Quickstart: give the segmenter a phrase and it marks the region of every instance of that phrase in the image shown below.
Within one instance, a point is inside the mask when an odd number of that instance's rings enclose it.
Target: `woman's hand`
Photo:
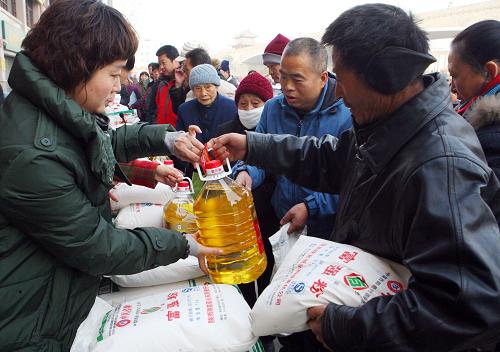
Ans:
[[[205,261],[206,256],[211,256],[224,254],[223,253],[222,249],[206,247],[198,242],[199,238],[198,232],[194,234],[184,234],[187,240],[190,247],[190,255],[196,256],[198,259],[200,269],[206,274],[208,275],[208,269],[206,265],[206,259]]]
[[[177,169],[172,166],[165,165],[161,164],[155,169],[155,180],[159,182],[163,183],[173,188],[178,182],[182,181],[183,177],[183,173]]]
[[[196,139],[196,133],[201,133],[201,130],[198,126],[192,125],[189,128],[189,132],[181,135],[175,140],[174,145],[174,154],[183,160],[195,163],[200,161],[201,154],[205,147],[201,142]]]

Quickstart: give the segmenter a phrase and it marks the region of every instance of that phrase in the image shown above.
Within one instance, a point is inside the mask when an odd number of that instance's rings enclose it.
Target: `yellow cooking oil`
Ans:
[[[164,206],[164,222],[166,228],[190,234],[197,232],[198,228],[197,229],[196,221],[193,209],[193,205],[194,201],[192,197],[192,192],[187,181],[180,181],[174,189],[174,197]]]
[[[205,246],[223,249],[223,255],[207,257],[207,265],[210,276],[214,283],[235,284],[246,283],[254,281],[263,273],[267,265],[267,261],[259,228],[251,193],[228,177],[217,178],[218,174],[224,173],[220,161],[216,160],[207,163],[206,168],[207,177],[213,177],[207,180],[194,204],[194,211],[199,232],[199,242]]]

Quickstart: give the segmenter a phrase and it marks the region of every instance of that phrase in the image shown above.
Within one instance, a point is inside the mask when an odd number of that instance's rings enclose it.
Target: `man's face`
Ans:
[[[320,96],[322,90],[326,83],[328,76],[327,71],[319,72],[312,63],[309,55],[283,55],[280,70],[280,78],[281,88],[288,104],[297,109],[304,111],[309,111],[313,109]]]
[[[165,76],[169,77],[173,75],[174,70],[180,65],[177,61],[169,59],[166,54],[161,54],[158,58],[158,62],[160,66],[160,73]]]
[[[479,94],[483,88],[487,83],[487,75],[477,71],[473,67],[462,60],[456,47],[453,45],[448,57],[448,69],[454,85],[459,96],[463,99],[469,99]]]
[[[267,69],[268,67],[269,74],[272,78],[275,83],[279,83],[280,79],[280,64],[266,64]]]
[[[354,70],[343,65],[339,57],[336,55],[334,49],[333,54],[333,70],[336,75],[337,84],[335,94],[337,98],[342,97],[346,106],[349,107],[354,118],[358,123],[365,121],[374,114],[380,101],[380,94],[379,94],[371,88],[368,85]]]
[[[152,77],[154,81],[157,81],[159,79],[160,75],[160,71],[159,69],[156,69],[152,70],[151,78]]]
[[[221,69],[220,70],[221,73],[225,79],[229,78],[230,75],[229,72],[225,71]]]

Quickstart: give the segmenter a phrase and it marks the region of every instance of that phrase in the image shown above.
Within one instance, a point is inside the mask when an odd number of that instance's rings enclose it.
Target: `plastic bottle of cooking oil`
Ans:
[[[197,230],[196,219],[193,210],[193,205],[194,201],[192,195],[193,193],[190,178],[184,178],[188,180],[179,182],[173,190],[174,192],[174,197],[164,206],[164,222],[166,228],[186,233],[195,233]]]
[[[207,257],[207,266],[212,281],[216,283],[235,284],[253,282],[265,271],[267,261],[251,193],[228,177],[231,172],[225,171],[219,159],[205,163],[206,176],[202,175],[198,166],[199,177],[206,182],[195,202],[194,209],[200,236],[199,240],[204,246],[223,249],[224,255]]]

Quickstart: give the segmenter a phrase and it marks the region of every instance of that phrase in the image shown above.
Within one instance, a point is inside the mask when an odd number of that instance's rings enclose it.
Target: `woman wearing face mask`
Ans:
[[[219,126],[218,135],[234,132],[237,133],[243,133],[246,131],[254,131],[260,119],[264,106],[265,102],[273,97],[272,87],[267,79],[257,72],[253,72],[243,79],[237,89],[235,95],[235,102],[238,109],[238,117],[232,121]]]
[[[266,101],[273,98],[273,90],[269,81],[259,73],[253,72],[244,78],[240,83],[235,94],[235,102],[238,109],[238,115],[235,119],[220,126],[217,135],[235,132],[243,134],[247,131],[254,131],[260,119]],[[268,261],[267,268],[257,281],[257,285],[259,294],[267,287],[270,281],[274,263],[274,259],[271,245],[269,241],[269,237],[279,230],[279,220],[276,216],[273,208],[271,204],[271,197],[275,186],[275,182],[272,176],[267,178],[263,184],[252,191],[254,203]],[[243,284],[239,286],[241,291],[250,306],[254,305],[257,298],[255,292],[255,283]],[[266,351],[274,351],[273,343],[274,337],[270,336],[261,337]]]
[[[448,63],[449,71],[458,94],[461,99],[461,103],[456,109],[475,129],[489,165],[500,179],[500,22],[495,20],[485,20],[470,26],[457,35],[452,43]]]
[[[202,259],[213,250],[202,247],[191,236],[160,228],[116,229],[112,222],[108,194],[115,174],[125,177],[117,163],[149,155],[162,155],[173,152],[186,160],[196,161],[204,146],[184,133],[166,131],[166,126],[151,126],[141,123],[108,131],[109,119],[103,114],[105,106],[120,89],[120,74],[128,59],[134,55],[138,45],[137,34],[119,12],[97,0],[55,0],[22,42],[23,51],[15,57],[8,81],[13,90],[0,109],[0,347],[0,351],[69,351],[79,326],[91,310],[103,275],[132,274],[174,262],[193,253]]]

